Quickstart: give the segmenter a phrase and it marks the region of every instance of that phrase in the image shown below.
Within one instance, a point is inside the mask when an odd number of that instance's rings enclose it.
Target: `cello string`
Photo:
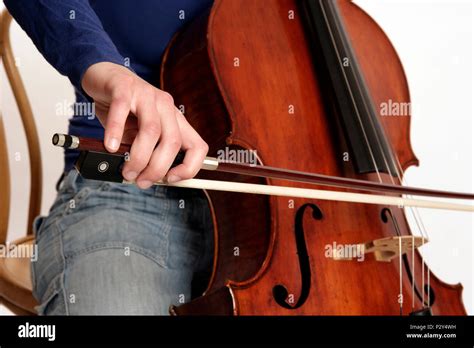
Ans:
[[[396,184],[393,178],[395,176],[390,167],[381,142],[379,135],[376,131],[376,128],[373,119],[369,117],[371,127],[374,132],[378,147],[382,155],[383,160],[389,174],[390,180],[393,185],[397,185]],[[403,181],[400,171],[404,174],[401,166],[398,157],[392,149],[390,159],[395,169],[396,176],[402,185]],[[414,218],[419,230],[423,234],[425,230],[421,218],[418,213],[418,217],[412,212]],[[350,70],[353,76],[359,90],[362,90],[362,86],[360,85],[354,70]],[[368,114],[370,113],[370,109],[364,97],[362,99],[365,109]],[[360,124],[363,129],[365,135],[365,131],[363,123]],[[379,175],[380,184],[384,182]],[[375,158],[373,158],[374,165],[377,167],[375,162]],[[342,69],[343,73],[345,74],[345,69]],[[357,108],[357,105],[353,105]],[[396,158],[397,164],[395,161]]]
[[[423,238],[425,238],[429,240],[429,234],[424,224],[419,210],[415,208],[411,208],[410,210],[414,216],[417,216],[420,223],[422,230],[421,228]],[[400,161],[398,157],[396,157],[398,169],[403,173],[402,183],[408,185],[408,181],[406,179],[405,174],[401,165]],[[430,292],[431,294],[430,287],[430,270],[427,266],[427,272],[428,302],[428,307],[430,304]],[[424,296],[425,290],[424,292],[425,280],[423,272],[422,281],[422,291],[423,307],[424,305]],[[425,259],[423,254],[421,254],[423,271],[425,266]],[[406,194],[407,198],[412,198],[412,195],[407,195]],[[424,239],[423,240],[423,246],[424,244]]]
[[[403,276],[402,257],[402,243],[401,236],[399,236],[399,266],[400,270],[399,275],[399,290],[400,296],[399,300],[400,304],[400,315],[403,315]]]
[[[428,233],[425,228],[420,215],[416,208],[410,207],[408,210],[413,217],[419,233],[423,236],[424,239],[429,239]],[[396,176],[402,186],[405,181],[406,184],[406,179],[404,182],[404,173],[397,155],[392,149],[390,152],[390,159],[396,171]],[[369,116],[369,120],[372,127],[383,158],[389,174],[391,182],[395,185],[395,182],[393,178],[393,174],[391,171],[390,166],[388,166],[387,159],[383,150],[379,136],[375,130],[375,125],[373,120]],[[412,256],[412,273],[413,277],[412,286],[412,294],[414,293],[414,289],[416,280],[415,271],[415,260]],[[425,278],[426,277],[422,276],[422,306],[425,307],[425,303],[424,298]],[[425,269],[426,265],[423,255],[422,258],[422,267]],[[414,255],[415,244],[413,242],[412,247],[412,255]],[[428,289],[429,287],[429,269],[427,270],[428,276]],[[428,292],[428,304],[430,303],[429,294]],[[407,195],[408,198],[412,198],[414,196]],[[364,104],[368,109],[368,107],[364,100]],[[403,176],[399,174],[403,172]],[[392,217],[395,219],[397,217]]]
[[[342,74],[351,98],[352,103],[356,112],[357,118],[360,126],[373,163],[380,183],[383,183],[382,178],[379,171],[372,148],[370,143],[363,123],[359,111],[358,106],[356,102],[353,94],[347,77],[346,72],[342,64],[341,56],[338,50],[327,16],[326,11],[322,3],[322,0],[319,1],[320,5],[332,42]],[[390,172],[390,168],[381,145],[380,139],[378,139],[377,132],[375,131],[375,127],[372,121],[372,126],[376,135],[377,141],[381,150],[382,155],[386,166],[390,174],[390,177],[393,183],[393,178]],[[400,261],[399,270],[400,278],[401,282],[400,287],[400,296],[402,296],[402,288],[403,276],[402,278],[403,271],[401,262]],[[354,78],[358,85],[359,90],[361,88],[356,77]],[[364,105],[367,111],[369,111],[367,106],[364,100]],[[355,77],[355,73],[352,69],[348,69],[353,73]],[[413,279],[412,283],[414,284],[415,280]]]
[[[379,171],[371,145],[368,139],[367,133],[363,124],[359,110],[350,86],[350,84],[346,74],[346,71],[342,65],[342,60],[330,25],[327,16],[326,11],[322,3],[324,1],[320,0],[319,2],[323,15],[325,19],[325,23],[328,29],[337,58],[344,80],[357,116],[358,121],[363,133],[364,139],[369,150],[370,156],[377,174],[380,183],[384,183]],[[371,117],[369,117],[370,122],[376,136],[377,142],[391,180],[393,184],[395,184],[391,170],[384,152],[382,146]],[[349,69],[351,71],[359,89],[362,90],[354,71]],[[370,112],[364,98],[362,98],[365,108],[368,113]],[[403,271],[400,264],[399,274],[401,278]],[[413,292],[414,290],[415,278],[412,281]],[[398,171],[396,175],[400,178]],[[401,288],[400,290],[400,295],[402,295]],[[412,248],[414,248],[413,244]]]
[[[408,184],[404,176],[404,172],[397,154],[392,149],[390,152],[390,159],[395,169],[397,177],[401,185]],[[408,209],[413,217],[419,232],[424,238],[429,239],[429,235],[425,227],[418,209],[411,207]],[[379,135],[376,131],[374,121],[370,116],[369,119],[370,123],[373,130],[381,153],[387,169],[389,173],[392,184],[395,184],[391,170],[389,165],[388,167],[387,159],[380,140]],[[414,292],[415,276],[415,261],[412,257],[412,271],[413,275],[412,288],[412,292]],[[423,306],[425,306],[424,297],[424,287],[425,279],[423,275],[422,280],[422,300]],[[359,89],[361,89],[359,82],[353,70],[351,70],[352,73]],[[362,98],[366,112],[370,112],[369,107],[366,103],[366,99]],[[428,267],[427,274],[428,272],[428,290],[430,287],[430,271]],[[423,254],[422,256],[422,268],[426,266]],[[428,291],[428,306],[430,302],[430,291]],[[413,242],[412,247],[413,251],[413,255],[415,246]],[[408,198],[412,198],[412,195],[407,195]],[[379,179],[381,182],[380,176]]]
[[[429,236],[418,210],[416,207],[408,209],[413,217],[418,231],[424,238],[429,239]],[[387,158],[383,149],[381,141],[375,127],[374,121],[369,116],[369,120],[377,141],[378,146],[389,174],[392,184],[396,184],[392,177],[394,176],[388,163]],[[397,178],[402,186],[405,181],[401,178],[404,177],[404,173],[397,155],[392,149],[390,159],[395,169]],[[412,256],[412,272],[413,276],[412,287],[412,295],[414,292],[416,279],[415,270],[415,260]],[[425,306],[424,296],[425,280],[424,275],[422,278],[422,305]],[[349,69],[352,73],[358,88],[361,89],[360,85],[354,70]],[[366,112],[370,112],[366,100],[362,98]],[[430,288],[430,269],[427,270],[428,276],[428,289]],[[422,257],[422,263],[423,271],[426,266],[423,254]],[[412,242],[412,255],[414,255],[415,244]],[[430,303],[430,293],[428,290],[428,304]],[[379,181],[383,181],[378,173]],[[345,69],[342,69],[343,74],[345,74]],[[363,123],[360,127],[364,128]],[[357,104],[353,106],[357,108]],[[399,174],[403,172],[403,176]],[[408,197],[412,197],[410,194]]]
[[[369,117],[370,124],[375,136],[379,150],[382,155],[383,160],[389,174],[390,179],[393,185],[395,185],[394,176],[388,163],[387,157],[383,148],[382,143],[376,129],[373,118]],[[425,228],[420,215],[416,208],[410,208],[409,210],[413,217],[420,234],[428,239],[428,234]],[[401,172],[404,174],[398,157],[392,149],[390,152],[390,159],[395,169],[396,174],[401,186],[403,183]],[[412,258],[412,272],[413,276],[412,287],[412,293],[414,293],[414,288],[416,280],[414,269],[415,269],[414,258]],[[349,69],[351,72],[359,90],[362,90],[362,86],[359,83],[359,81],[353,69]],[[369,106],[364,98],[362,98],[363,105],[367,113],[370,114]],[[424,286],[425,278],[422,276],[422,301],[424,307]],[[361,124],[364,134],[366,134],[363,123]],[[383,183],[381,176],[378,174],[379,181]],[[424,256],[423,258],[422,267],[425,267]],[[428,271],[428,289],[429,287],[429,269]],[[349,92],[352,94],[349,84],[348,86]],[[346,70],[342,68],[342,71],[344,75]],[[354,106],[357,110],[358,105],[354,104]],[[374,163],[375,161],[374,155],[372,156]],[[413,251],[415,247],[413,243],[412,247]],[[428,304],[430,301],[429,296],[428,298]],[[358,110],[357,112],[359,118],[360,118]],[[377,165],[375,162],[375,166],[377,169]],[[394,162],[396,158],[397,163]],[[366,141],[368,142],[367,136]]]
[[[422,283],[424,287],[425,270],[424,264],[423,263],[422,272],[422,277],[423,283]],[[422,299],[424,305],[424,291],[422,291]],[[422,241],[424,244],[424,237],[422,237]],[[424,258],[422,255],[422,259],[424,263]]]
[[[344,81],[351,98],[351,101],[354,107],[360,127],[361,127],[364,139],[365,142],[369,151],[370,156],[378,177],[379,181],[382,182],[379,170],[378,169],[373,151],[367,136],[354,96],[351,90],[349,82],[344,68],[342,62],[341,56],[337,46],[331,26],[329,22],[327,14],[323,4],[323,0],[319,0],[320,7],[325,20],[325,23],[329,32],[332,44],[337,57],[338,64],[344,78]]]
[[[416,208],[410,207],[408,210],[413,217],[418,231],[424,238],[429,239],[428,233],[425,228],[420,215]],[[392,149],[390,152],[390,159],[395,168],[396,176],[402,186],[404,182],[404,173],[397,155]],[[383,150],[379,136],[375,130],[375,125],[373,120],[369,116],[370,123],[374,131],[374,133],[387,169],[388,170],[390,179],[393,185],[395,185],[395,182],[393,178],[393,174],[391,171],[390,166],[388,166],[387,159]],[[416,281],[415,270],[415,260],[412,256],[412,274],[413,278],[412,283],[412,294],[414,294],[414,290]],[[422,282],[422,306],[425,307],[424,295],[425,281],[424,273],[423,271]],[[423,270],[426,266],[426,264],[423,255],[422,257],[422,264]],[[412,247],[412,255],[414,255],[415,244],[413,242]],[[428,289],[429,287],[429,269],[427,270],[428,276]],[[430,303],[429,294],[428,292],[428,304]],[[414,196],[407,195],[408,198],[412,198]],[[403,172],[403,176],[399,174]],[[365,104],[366,108],[369,107]],[[395,219],[397,218],[393,217]]]
[[[418,210],[416,207],[410,207],[408,210],[412,215],[417,226],[418,230],[423,237],[423,239],[429,239],[428,233],[425,227]],[[396,175],[401,185],[408,184],[404,176],[404,172],[399,159],[396,153],[392,149],[390,158],[394,166],[396,171]],[[390,175],[390,178],[393,184],[395,184],[390,168],[387,164],[386,156],[384,154],[379,136],[375,131],[375,126],[373,120],[369,118],[371,125],[374,130],[375,135],[381,152]],[[412,287],[412,293],[414,293],[414,288],[416,279],[415,276],[415,261],[412,256],[412,272],[413,276]],[[424,294],[425,282],[424,271],[422,274],[422,304],[425,308]],[[428,268],[427,273],[428,277],[427,281],[429,290],[430,284],[430,271]],[[422,263],[423,271],[426,266],[425,260],[422,254]],[[412,254],[414,254],[415,245],[412,243]],[[430,293],[428,290],[428,304],[429,306],[430,300]],[[409,198],[412,198],[412,195],[405,195]],[[365,104],[366,108],[369,107]],[[403,172],[403,175],[399,174]]]
[[[415,283],[413,280],[412,284],[412,310],[414,310],[415,306],[415,289],[414,285]],[[415,241],[415,237],[416,236],[412,235],[412,260],[414,260],[414,253],[415,247],[414,249]],[[413,279],[414,281],[416,279],[415,272],[414,262],[412,262],[412,273]]]

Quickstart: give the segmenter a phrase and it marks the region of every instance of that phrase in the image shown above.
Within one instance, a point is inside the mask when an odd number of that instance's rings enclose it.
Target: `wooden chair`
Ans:
[[[32,234],[33,219],[40,213],[42,190],[42,176],[41,157],[38,136],[30,104],[13,56],[9,35],[9,30],[12,18],[5,9],[0,18],[0,56],[17,104],[25,132],[28,145],[30,171],[31,175],[30,184],[30,195],[28,220],[26,236],[9,244],[14,245],[34,245],[34,238]],[[0,302],[17,315],[31,315],[36,314],[34,307],[37,303],[32,294],[32,285],[30,277],[30,258],[0,257]],[[8,152],[6,142],[5,131],[1,114],[0,115],[0,189],[1,193],[0,202],[0,244],[5,245],[7,238],[10,204],[10,180],[8,160]]]

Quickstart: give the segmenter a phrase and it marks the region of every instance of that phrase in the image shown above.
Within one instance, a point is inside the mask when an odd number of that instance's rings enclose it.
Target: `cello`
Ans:
[[[378,106],[388,102],[403,104],[411,102],[402,65],[391,43],[377,24],[352,2],[344,0],[272,0],[266,1],[216,0],[212,8],[173,39],[164,56],[161,73],[161,87],[173,95],[176,104],[210,147],[210,157],[195,186],[184,183],[173,186],[205,188],[214,225],[214,257],[212,271],[201,296],[181,306],[171,306],[170,313],[176,315],[466,315],[461,296],[462,286],[445,284],[431,272],[417,249],[429,240],[415,207],[424,202],[408,201],[401,195],[418,194],[472,199],[473,195],[435,192],[403,186],[403,173],[409,166],[419,164],[409,140],[410,117],[385,117]],[[97,152],[82,152],[78,165],[82,175],[100,179],[101,165],[112,166],[116,174],[112,181],[123,181],[119,171],[122,159],[112,160]],[[100,141],[57,136],[52,140],[56,145],[85,150],[104,151]],[[257,154],[258,165],[219,162],[214,159],[225,149],[226,153],[231,151]],[[412,234],[405,213],[414,214],[418,230]],[[366,191],[380,192],[383,196],[359,195]],[[220,187],[203,185],[209,182],[221,183]],[[237,185],[248,188],[247,192],[238,192]],[[337,188],[322,192],[327,184]],[[285,186],[286,193],[272,189]],[[271,196],[249,193],[276,193]]]
[[[372,18],[350,1],[294,0],[251,1],[239,0],[216,0],[211,10],[174,38],[164,56],[161,74],[162,88],[170,93],[191,124],[209,145],[211,155],[225,148],[257,150],[259,163],[268,166],[396,185],[403,185],[403,173],[409,166],[419,164],[409,140],[410,117],[383,117],[378,106],[385,102],[410,103],[406,78],[400,61],[388,38]],[[407,251],[389,260],[368,255],[363,262],[328,255],[326,247],[332,245],[357,245],[398,237],[413,236],[402,208],[391,206],[207,191],[214,224],[215,252],[212,274],[203,296],[171,310],[173,314],[286,315],[466,315],[461,296],[462,286],[445,284],[431,272],[413,243]],[[230,173],[200,172],[202,178],[268,185],[288,185],[305,188],[309,184]],[[427,237],[418,214],[414,211],[419,227],[418,236]]]

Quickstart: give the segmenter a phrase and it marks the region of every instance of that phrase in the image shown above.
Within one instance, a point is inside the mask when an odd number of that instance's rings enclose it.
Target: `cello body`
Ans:
[[[172,95],[190,123],[210,146],[210,156],[226,148],[233,150],[256,150],[260,164],[307,172],[400,184],[403,170],[419,163],[410,146],[410,117],[384,117],[378,107],[384,103],[409,103],[410,99],[403,67],[391,43],[378,25],[364,12],[350,1],[336,0],[337,14],[353,54],[347,63],[362,72],[364,85],[360,86],[374,107],[378,130],[374,138],[384,137],[385,151],[396,158],[401,175],[394,175],[394,165],[386,170],[376,164],[376,170],[363,166],[363,149],[352,136],[350,122],[338,116],[344,106],[337,102],[337,83],[330,80],[335,76],[318,56],[323,46],[314,43],[299,0],[250,1],[246,0],[216,0],[211,10],[174,37],[164,57],[161,74],[162,88]],[[349,260],[336,259],[333,250],[340,246],[353,245],[395,236],[408,236],[412,234],[403,209],[375,205],[207,191],[213,219],[215,248],[213,269],[204,293],[186,305],[172,308],[172,314],[275,315],[404,315],[412,314],[465,315],[460,285],[448,285],[429,272],[417,250],[385,262],[377,261],[371,254]],[[310,188],[323,188],[308,184],[212,172],[199,174],[202,178]]]

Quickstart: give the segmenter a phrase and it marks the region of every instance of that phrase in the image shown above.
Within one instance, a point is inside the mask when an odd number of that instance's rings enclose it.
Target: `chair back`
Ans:
[[[1,13],[0,20],[0,58],[5,70],[8,82],[12,90],[21,118],[27,142],[30,173],[30,183],[29,206],[27,226],[27,234],[31,234],[33,221],[36,216],[40,213],[42,193],[42,176],[41,155],[38,134],[30,104],[12,51],[10,39],[10,26],[13,19],[6,9]],[[0,189],[2,193],[0,200],[0,243],[5,244],[7,237],[11,192],[10,185],[11,185],[8,161],[8,150],[6,142],[6,135],[2,117],[0,113]],[[16,129],[14,133],[20,133]]]

